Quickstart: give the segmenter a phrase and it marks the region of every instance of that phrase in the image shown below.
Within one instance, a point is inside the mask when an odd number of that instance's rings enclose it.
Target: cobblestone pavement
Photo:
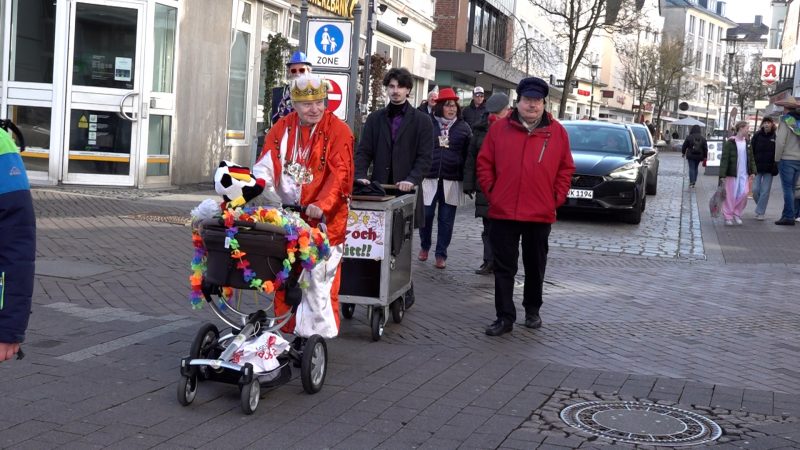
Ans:
[[[236,387],[202,383],[195,404],[181,408],[175,398],[178,365],[201,322],[213,320],[209,311],[192,311],[188,305],[189,230],[179,218],[209,194],[194,187],[167,191],[147,191],[51,187],[34,189],[39,227],[37,283],[25,360],[0,364],[0,391],[5,407],[0,409],[0,447],[27,448],[562,448],[626,447],[561,424],[552,414],[572,402],[596,398],[639,400],[680,406],[718,421],[726,433],[713,448],[800,448],[800,309],[796,297],[800,260],[800,230],[745,218],[745,226],[730,228],[709,217],[704,204],[717,180],[703,176],[696,192],[686,189],[681,161],[675,154],[662,155],[658,195],[650,198],[640,226],[575,216],[554,225],[542,313],[545,326],[533,332],[518,323],[513,332],[496,339],[485,336],[482,329],[493,320],[493,279],[473,274],[481,255],[480,224],[468,206],[460,209],[447,269],[435,270],[431,263],[414,262],[417,303],[399,324],[388,324],[382,341],[370,342],[365,308],[358,308],[352,321],[344,320],[340,337],[329,342],[329,371],[323,391],[315,395],[304,394],[298,379],[268,392],[254,416],[241,415]],[[776,214],[781,204],[777,186],[767,214]]]

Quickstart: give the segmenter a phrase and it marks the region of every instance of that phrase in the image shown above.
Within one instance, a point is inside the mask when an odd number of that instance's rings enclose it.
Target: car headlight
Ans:
[[[616,169],[609,174],[609,177],[613,179],[619,179],[633,181],[637,179],[638,173],[638,165],[632,162],[620,167],[621,168]]]

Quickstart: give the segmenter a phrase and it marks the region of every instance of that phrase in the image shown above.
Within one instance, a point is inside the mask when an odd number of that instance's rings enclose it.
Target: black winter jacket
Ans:
[[[484,114],[482,120],[478,122],[473,129],[473,135],[470,142],[464,167],[464,173],[463,188],[464,192],[472,193],[476,193],[475,202],[476,209],[475,216],[488,218],[488,211],[489,205],[488,200],[483,193],[477,180],[476,171],[476,160],[489,127],[488,118],[488,114]]]
[[[448,147],[441,147],[440,140],[441,129],[438,120],[433,120],[433,140],[434,146],[431,159],[431,165],[425,177],[428,178],[462,181],[464,177],[464,166],[472,133],[471,129],[463,119],[458,119],[451,125],[448,136]]]
[[[763,129],[759,129],[754,135],[751,142],[752,147],[757,170],[757,173],[768,173],[777,174],[775,170],[777,167],[774,160],[775,156],[775,132],[765,133]]]
[[[695,160],[702,161],[707,159],[708,153],[708,148],[706,139],[699,133],[691,134],[684,140],[682,148],[682,155],[688,160]]]
[[[464,121],[472,128],[479,123],[482,119],[486,112],[485,102],[479,106],[475,106],[474,99],[467,107],[463,109],[462,114]]]

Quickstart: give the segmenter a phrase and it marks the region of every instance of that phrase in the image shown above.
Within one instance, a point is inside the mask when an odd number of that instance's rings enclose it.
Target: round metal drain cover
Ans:
[[[692,412],[668,406],[639,402],[607,401],[582,402],[569,406],[561,411],[561,419],[568,425],[601,437],[620,442],[635,444],[651,444],[665,446],[684,446],[701,444],[716,440],[721,436],[722,430],[719,425],[707,418]]]

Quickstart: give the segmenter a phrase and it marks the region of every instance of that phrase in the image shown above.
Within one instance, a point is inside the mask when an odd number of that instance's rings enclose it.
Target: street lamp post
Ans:
[[[728,121],[729,119],[730,96],[731,88],[730,84],[732,79],[733,60],[736,52],[736,44],[738,39],[734,35],[734,37],[723,39],[726,43],[726,51],[728,58],[728,65],[726,85],[725,89],[726,91],[725,111],[724,124],[724,132],[727,137],[729,127]]]
[[[709,109],[710,97],[712,93],[713,93],[715,89],[714,85],[710,84],[706,84],[708,85],[705,85],[705,92],[707,96],[706,111],[705,119],[706,129],[706,134],[708,137],[709,133],[709,121],[708,123]]]
[[[591,87],[590,104],[589,119],[592,119],[593,115],[593,111],[594,89],[594,85],[597,74],[599,67],[597,64],[591,64]]]

